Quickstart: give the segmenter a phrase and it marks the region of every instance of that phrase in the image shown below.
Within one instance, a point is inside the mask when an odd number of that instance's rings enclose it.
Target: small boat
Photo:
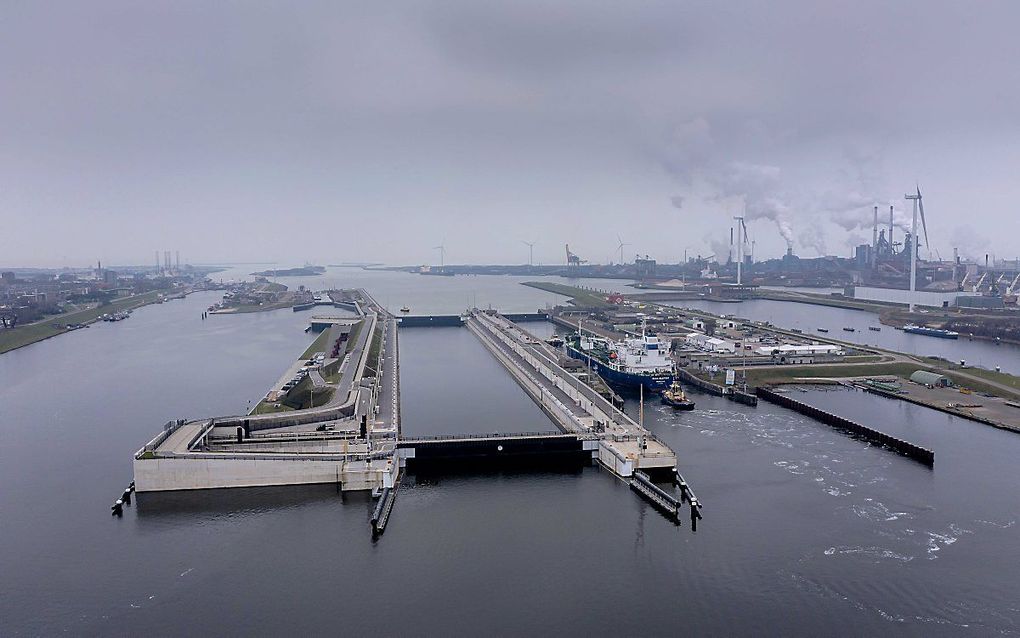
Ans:
[[[561,336],[557,335],[553,335],[544,341],[548,344],[555,347],[560,347],[566,342]]]
[[[679,410],[693,410],[695,406],[695,402],[688,399],[682,387],[674,376],[673,382],[667,389],[662,392],[661,399],[663,403]]]
[[[401,307],[400,311],[403,313],[408,313],[410,312],[410,308],[409,307],[405,305],[406,306]]]
[[[879,327],[873,326],[869,326],[869,330],[874,331],[881,331],[881,328]]]
[[[828,333],[829,331],[828,329],[822,328],[818,328],[817,331],[823,333]]]
[[[790,331],[794,333],[802,333],[802,330],[794,328],[790,330]]]
[[[843,331],[850,332],[855,332],[855,328],[851,327],[842,327]]]

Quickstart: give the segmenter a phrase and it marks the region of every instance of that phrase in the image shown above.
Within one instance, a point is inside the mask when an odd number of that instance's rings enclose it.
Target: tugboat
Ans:
[[[667,390],[663,391],[662,396],[662,402],[667,405],[679,410],[693,410],[695,406],[695,402],[688,399],[681,385],[674,376],[673,382]]]
[[[404,305],[405,306],[401,307],[400,311],[405,314],[410,312],[410,308],[408,306]]]
[[[851,327],[845,327],[844,326],[843,331],[850,332],[855,332],[855,328]]]

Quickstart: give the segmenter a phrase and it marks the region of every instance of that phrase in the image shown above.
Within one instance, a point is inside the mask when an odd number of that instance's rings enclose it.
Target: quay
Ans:
[[[398,319],[399,325],[403,327],[454,326],[464,326],[469,315],[406,315]],[[550,319],[550,315],[544,311],[534,313],[510,313],[503,315],[506,319],[515,322],[545,321]]]
[[[637,469],[675,471],[677,458],[673,451],[650,432],[559,365],[556,351],[495,311],[472,310],[468,315],[466,325],[521,386],[564,433],[584,434],[595,436],[599,444],[593,451],[593,458],[622,478],[630,478]]]

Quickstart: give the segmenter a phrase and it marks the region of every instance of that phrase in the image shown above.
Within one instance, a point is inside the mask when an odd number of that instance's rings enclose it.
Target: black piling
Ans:
[[[855,436],[873,443],[881,445],[929,466],[933,466],[934,460],[934,452],[930,450],[891,436],[858,423],[801,402],[764,387],[757,387],[756,392],[757,396],[767,401],[798,412],[841,430],[849,432]]]
[[[371,523],[373,531],[373,536],[381,535],[385,530],[391,512],[393,507],[396,495],[396,490],[388,488],[384,488],[371,519]]]

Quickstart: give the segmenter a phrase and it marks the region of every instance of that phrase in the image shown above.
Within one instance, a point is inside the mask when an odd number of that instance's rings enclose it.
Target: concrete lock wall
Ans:
[[[628,477],[633,475],[634,469],[634,465],[632,461],[622,457],[603,441],[599,441],[598,458],[599,462],[606,466],[618,475],[622,477]]]
[[[380,462],[372,478],[363,472],[345,472],[343,461],[293,460],[174,458],[158,458],[154,459],[135,459],[134,464],[135,487],[139,492],[219,488],[321,483],[335,483],[339,474],[347,489],[359,489],[354,483],[366,483],[361,489],[368,489],[377,483],[382,485],[384,481],[381,476],[386,468],[385,462]]]

